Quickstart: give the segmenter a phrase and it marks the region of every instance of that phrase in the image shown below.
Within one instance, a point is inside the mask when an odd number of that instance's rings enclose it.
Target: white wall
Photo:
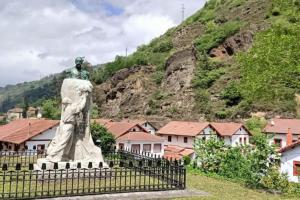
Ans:
[[[53,138],[54,138],[56,130],[59,127],[57,126],[44,132],[34,137],[33,137],[29,140],[25,142],[25,145],[27,145],[28,149],[31,150],[33,149],[33,146],[42,145],[44,144],[46,149],[48,145]]]
[[[201,138],[203,137],[208,138],[212,136],[212,134],[211,136],[212,131],[210,127],[207,127],[195,137],[191,136],[186,136],[168,135],[159,135],[162,136],[165,140],[165,145],[171,145],[178,146],[186,148],[193,148],[194,146],[193,147],[195,139],[196,138]],[[168,136],[170,136],[172,137],[172,141],[170,142],[168,142]],[[184,143],[184,137],[187,137],[187,143]]]
[[[154,127],[150,124],[147,122],[141,125],[141,126],[150,133],[154,135],[156,131]]]
[[[247,131],[243,128],[240,128],[229,140],[231,144],[231,146],[244,145],[249,144],[249,135]],[[242,139],[242,143],[240,143],[240,138]],[[246,137],[246,143],[245,141],[244,137],[245,139]]]
[[[272,144],[274,144],[274,139],[281,139],[282,141],[282,147],[285,147],[287,145],[286,142],[286,138],[287,134],[281,134],[275,133],[277,134],[268,134],[270,137],[269,142],[270,146]],[[298,140],[298,137],[300,136],[296,135],[293,135],[293,140]]]
[[[294,176],[293,173],[293,161],[300,161],[300,146],[295,147],[295,148],[288,151],[282,153],[281,158],[281,165],[280,169],[281,173],[287,173],[288,177],[288,180],[292,182],[300,182],[300,180],[298,176]]]
[[[131,145],[139,144],[140,146],[140,153],[144,152],[143,151],[143,145],[146,144],[151,144],[151,149],[150,153],[154,155],[161,156],[165,155],[164,154],[164,144],[165,146],[164,142],[157,142],[141,141],[118,141],[117,139],[117,145],[116,145],[118,150],[119,146],[120,143],[124,144],[124,149],[128,149],[131,150]],[[154,144],[161,144],[161,151],[158,153],[154,153]]]

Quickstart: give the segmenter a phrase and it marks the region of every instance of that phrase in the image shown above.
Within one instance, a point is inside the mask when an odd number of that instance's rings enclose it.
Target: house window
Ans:
[[[139,154],[140,150],[140,144],[132,144],[131,146],[131,150],[135,152],[138,152]]]
[[[244,144],[247,144],[247,139],[248,138],[244,137]]]
[[[243,138],[241,136],[239,139],[239,143],[242,144],[243,140]]]
[[[282,147],[282,139],[274,139],[274,145],[278,147]]]
[[[162,150],[161,144],[154,144],[154,147],[153,152],[156,153],[161,153],[161,148]]]
[[[147,123],[145,123],[144,126],[147,127]]]
[[[300,176],[300,161],[294,161],[293,164],[293,175],[296,176]]]
[[[119,143],[119,149],[123,150],[124,148],[124,143]]]
[[[168,142],[172,142],[172,136],[168,136]]]
[[[146,152],[151,152],[151,144],[143,144],[143,151]]]
[[[188,137],[184,137],[184,143],[188,143]]]

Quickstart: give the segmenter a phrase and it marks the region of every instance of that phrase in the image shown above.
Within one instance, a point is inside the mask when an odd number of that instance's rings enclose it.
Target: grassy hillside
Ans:
[[[178,119],[197,119],[204,118],[212,120],[219,119],[232,119],[248,117],[251,113],[260,111],[265,112],[269,117],[277,115],[289,117],[295,117],[299,116],[296,102],[300,102],[300,97],[296,98],[300,85],[299,78],[300,54],[299,35],[300,17],[300,0],[209,0],[205,6],[178,26],[171,29],[161,36],[152,40],[149,44],[138,47],[137,51],[127,57],[119,56],[112,62],[106,64],[93,73],[92,79],[97,85],[94,94],[95,100],[103,117],[124,117],[139,116],[158,117]],[[16,103],[20,103],[25,94],[29,96],[35,96],[33,102],[38,99],[50,97],[58,93],[45,89],[50,88],[46,81],[21,85],[23,86],[0,89],[0,101],[4,102],[3,97],[10,99],[18,99],[7,106],[2,106],[2,111]]]
[[[264,111],[270,116],[279,115],[293,117],[297,116],[295,96],[300,88],[299,75],[300,60],[299,55],[299,24],[299,0],[271,0],[265,1],[251,0],[210,0],[204,7],[177,27],[170,29],[162,36],[153,40],[150,44],[139,47],[137,51],[128,57],[119,57],[113,62],[109,63],[94,80],[99,83],[103,83],[121,69],[139,65],[153,65],[155,70],[152,76],[153,80],[160,88],[159,92],[166,93],[161,84],[167,77],[166,73],[168,61],[174,54],[182,49],[176,43],[176,34],[181,31],[193,31],[191,27],[201,24],[198,37],[191,38],[191,45],[196,55],[196,68],[193,74],[192,87],[194,95],[194,111],[208,119],[223,119],[245,117],[249,116],[251,112]],[[177,110],[179,115],[183,112],[175,107],[170,109]],[[158,103],[164,104],[168,97]],[[166,111],[160,109],[160,114]]]

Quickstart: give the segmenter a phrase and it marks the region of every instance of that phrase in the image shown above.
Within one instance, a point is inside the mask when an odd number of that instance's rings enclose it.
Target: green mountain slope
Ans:
[[[152,40],[149,44],[140,46],[135,53],[127,57],[117,56],[115,60],[94,71],[93,80],[96,84],[94,92],[94,100],[98,105],[101,116],[114,118],[129,117],[169,118],[176,119],[233,119],[246,117],[256,112],[265,112],[268,117],[279,115],[289,117],[298,117],[297,103],[300,99],[297,94],[300,87],[299,77],[300,59],[300,35],[299,31],[300,21],[300,0],[210,0],[203,8],[187,19],[180,25],[169,30],[163,35]],[[0,99],[2,93],[0,88]]]
[[[268,116],[281,115],[291,117],[297,116],[296,95],[300,87],[299,78],[299,33],[299,10],[300,0],[269,0],[265,1],[253,0],[210,0],[203,8],[177,27],[170,29],[162,36],[153,40],[149,45],[143,45],[133,54],[127,57],[117,57],[115,61],[105,66],[95,77],[95,81],[101,84],[95,94],[95,98],[102,110],[102,115],[106,117],[123,117],[140,116],[194,119],[204,118],[211,119],[224,119],[246,117],[253,113],[260,111],[265,112]]]

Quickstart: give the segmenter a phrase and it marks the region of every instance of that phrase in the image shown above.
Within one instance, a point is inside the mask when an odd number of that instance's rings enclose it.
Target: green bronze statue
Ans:
[[[75,60],[75,67],[74,67],[71,69],[67,71],[67,78],[72,78],[77,79],[88,80],[90,79],[90,75],[86,68],[83,66],[84,58],[85,57],[77,57]]]

